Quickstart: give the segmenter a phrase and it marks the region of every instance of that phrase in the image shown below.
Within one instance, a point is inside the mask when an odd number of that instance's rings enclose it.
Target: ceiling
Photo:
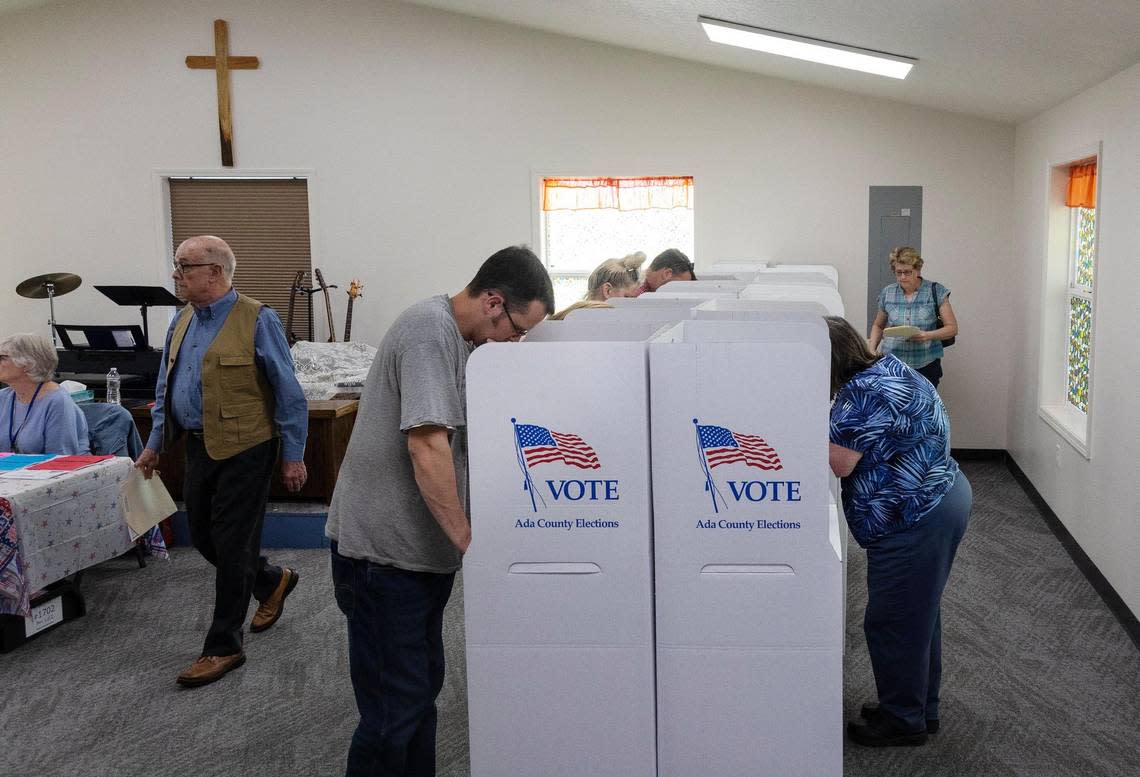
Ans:
[[[413,0],[418,4],[566,35],[807,83],[1013,123],[1025,120],[1140,61],[1140,0],[812,0]],[[696,21],[700,15],[914,57],[920,60],[905,82],[711,43]]]
[[[412,0],[417,4],[556,33],[775,77],[1008,122],[1021,122],[1140,61],[1140,0],[798,0]],[[710,43],[697,23],[698,14],[917,58],[919,62],[905,82]],[[0,0],[0,13],[46,3],[51,0]]]

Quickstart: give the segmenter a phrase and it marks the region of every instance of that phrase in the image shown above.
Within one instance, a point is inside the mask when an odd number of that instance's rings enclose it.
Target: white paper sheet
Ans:
[[[177,511],[174,501],[159,477],[155,476],[148,481],[139,469],[133,467],[126,480],[120,488],[123,502],[124,519],[133,535],[141,535]]]

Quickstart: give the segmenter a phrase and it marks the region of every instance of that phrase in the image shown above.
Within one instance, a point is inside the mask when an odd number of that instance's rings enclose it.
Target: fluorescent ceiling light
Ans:
[[[917,59],[779,32],[700,16],[699,21],[710,41],[884,76],[899,79],[905,79]]]

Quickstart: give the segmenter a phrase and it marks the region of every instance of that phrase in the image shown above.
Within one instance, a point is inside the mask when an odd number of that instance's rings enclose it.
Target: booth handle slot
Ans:
[[[567,574],[574,575],[597,574],[601,572],[601,568],[596,563],[588,562],[541,562],[523,563],[512,563],[507,571],[511,574]]]
[[[701,569],[701,574],[764,574],[795,575],[794,569],[790,565],[784,564],[706,564]]]

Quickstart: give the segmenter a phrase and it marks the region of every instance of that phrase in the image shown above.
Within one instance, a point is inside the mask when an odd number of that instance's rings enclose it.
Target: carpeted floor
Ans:
[[[299,569],[303,577],[280,622],[264,634],[246,636],[247,664],[216,684],[188,692],[177,687],[173,678],[195,657],[208,624],[212,574],[193,550],[177,549],[169,563],[152,562],[142,571],[128,561],[112,561],[89,571],[84,587],[91,612],[0,658],[0,731],[5,732],[0,775],[58,777],[340,775],[356,715],[349,681],[343,619],[333,602],[326,550],[278,551],[271,558]],[[975,492],[975,511],[943,602],[945,669],[941,732],[922,748],[870,750],[847,744],[844,761],[845,775],[974,777],[1008,775],[1106,777],[1140,774],[1140,653],[1073,563],[1002,464],[966,464]],[[440,699],[439,774],[444,777],[468,776],[462,588],[458,581],[445,624],[450,674]],[[865,557],[852,543],[844,701],[848,718],[875,693],[860,622],[865,599]]]

